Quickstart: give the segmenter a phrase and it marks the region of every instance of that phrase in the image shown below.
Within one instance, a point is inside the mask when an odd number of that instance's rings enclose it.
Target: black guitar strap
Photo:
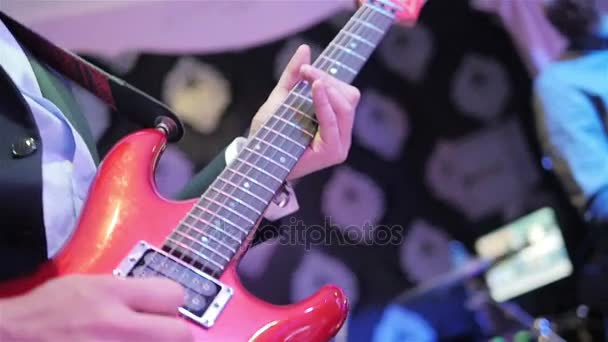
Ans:
[[[161,125],[168,131],[169,140],[173,142],[182,138],[184,130],[183,126],[177,115],[159,101],[137,89],[121,79],[104,71],[71,52],[59,47],[0,11],[0,19],[7,27],[20,43],[24,45],[36,58],[45,63],[89,91],[107,104],[110,108],[119,113],[128,115],[130,120],[144,127],[152,128]]]

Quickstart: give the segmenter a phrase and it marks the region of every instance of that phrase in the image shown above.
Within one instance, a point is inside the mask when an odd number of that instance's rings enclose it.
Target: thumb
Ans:
[[[311,63],[311,51],[309,45],[303,44],[298,48],[287,65],[280,78],[276,87],[286,91],[290,91],[301,78],[300,69],[302,65]]]

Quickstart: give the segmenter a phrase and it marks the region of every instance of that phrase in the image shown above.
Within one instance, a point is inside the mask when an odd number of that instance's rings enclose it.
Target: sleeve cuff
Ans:
[[[237,137],[229,144],[225,151],[225,159],[226,165],[230,165],[231,162],[235,160],[239,152],[244,148],[247,141],[247,139],[243,137]]]
[[[287,181],[272,200],[264,214],[264,218],[271,221],[275,221],[281,218],[294,213],[299,209],[299,204],[292,185]],[[243,137],[236,137],[225,150],[225,157],[226,165],[228,165],[235,160],[238,154],[245,146],[247,139]]]

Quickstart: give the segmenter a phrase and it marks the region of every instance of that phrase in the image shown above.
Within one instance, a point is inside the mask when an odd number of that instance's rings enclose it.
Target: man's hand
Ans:
[[[319,131],[291,173],[288,179],[292,180],[333,165],[341,163],[346,159],[350,148],[355,109],[360,99],[360,93],[357,88],[338,80],[322,71],[311,66],[310,48],[306,45],[302,45],[298,49],[286,67],[277,85],[271,93],[268,99],[260,109],[253,119],[251,133],[257,131],[266,120],[277,109],[287,96],[290,90],[301,80],[306,80],[312,84],[313,103],[319,125]]]
[[[131,278],[121,279],[111,276],[66,276],[48,282],[25,295],[0,301],[0,340],[4,342],[17,341],[192,341],[193,337],[187,323],[177,317],[177,309],[183,303],[184,295],[182,287],[176,283],[166,279],[157,278],[139,279]]]

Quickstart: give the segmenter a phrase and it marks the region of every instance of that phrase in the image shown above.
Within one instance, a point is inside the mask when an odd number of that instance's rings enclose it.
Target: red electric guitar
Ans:
[[[248,142],[235,161],[226,167],[199,199],[181,202],[169,201],[159,196],[154,183],[154,169],[167,141],[167,127],[139,131],[121,140],[105,158],[94,181],[74,235],[57,257],[43,265],[34,273],[11,282],[0,284],[0,298],[22,293],[52,278],[74,273],[111,273],[123,277],[165,276],[178,282],[186,288],[186,298],[178,313],[189,321],[198,341],[324,341],[334,337],[346,318],[348,306],[344,293],[337,287],[327,286],[302,302],[285,306],[270,305],[249,294],[239,281],[236,272],[237,262],[248,246],[265,209],[281,186],[316,132],[317,126],[312,105],[310,84],[301,81],[294,88],[280,107]],[[315,66],[346,82],[351,82],[394,22],[412,23],[418,16],[423,0],[366,0],[315,62]]]

